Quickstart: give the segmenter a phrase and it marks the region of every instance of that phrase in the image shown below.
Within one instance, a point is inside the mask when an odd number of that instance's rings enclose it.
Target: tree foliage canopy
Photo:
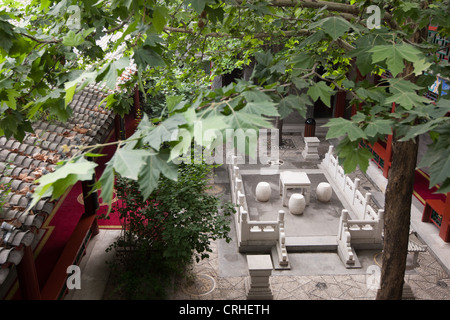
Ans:
[[[345,136],[338,149],[346,171],[367,167],[370,154],[357,146],[362,138],[372,142],[392,131],[398,139],[408,140],[430,131],[434,141],[421,165],[431,167],[431,184],[441,183],[441,192],[450,192],[450,122],[446,115],[450,110],[449,95],[443,95],[434,103],[422,96],[438,76],[449,77],[450,67],[436,57],[440,45],[427,42],[426,30],[432,23],[442,38],[450,35],[449,1],[373,1],[355,0],[344,2],[300,0],[247,1],[191,0],[138,0],[30,1],[25,5],[12,0],[4,0],[0,20],[0,134],[22,139],[35,119],[47,117],[65,120],[71,115],[69,104],[74,94],[92,82],[103,83],[106,89],[115,90],[118,77],[130,63],[136,64],[137,72],[116,91],[111,91],[105,103],[122,116],[129,108],[129,97],[137,82],[141,91],[147,91],[148,100],[157,92],[167,91],[165,116],[151,118],[144,117],[134,135],[126,140],[118,142],[117,151],[97,183],[105,200],[111,201],[115,176],[120,175],[137,181],[144,195],[149,195],[156,186],[160,175],[175,179],[177,170],[172,161],[178,150],[184,150],[188,143],[173,138],[181,129],[195,137],[195,125],[201,123],[203,128],[238,129],[271,127],[267,117],[276,116],[285,117],[295,110],[304,115],[307,107],[319,99],[329,107],[331,98],[337,91],[346,91],[360,110],[350,119],[335,118],[328,123],[328,138]],[[85,153],[95,151],[95,147],[80,149],[79,156],[64,161],[58,171],[42,180],[34,195],[34,202],[44,196],[58,196],[57,189],[67,186],[94,173],[94,167],[85,162]],[[253,75],[216,90],[209,90],[212,77],[254,64]],[[355,80],[354,65],[363,76],[389,72],[393,76],[377,84]],[[171,94],[171,89],[188,84],[195,85],[190,99]],[[381,10],[379,28],[368,28],[368,22],[374,14],[366,10],[372,4]],[[98,41],[107,36],[118,36],[118,40],[103,46]],[[205,61],[211,62],[213,67],[210,75],[205,70]],[[418,38],[418,30],[425,30]],[[171,148],[160,148],[163,143]]]

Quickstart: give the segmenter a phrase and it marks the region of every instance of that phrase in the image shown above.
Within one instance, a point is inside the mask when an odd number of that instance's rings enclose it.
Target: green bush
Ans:
[[[170,281],[185,274],[185,270],[193,261],[193,256],[198,261],[208,257],[211,251],[210,242],[222,238],[230,241],[228,234],[230,229],[228,216],[233,212],[233,206],[229,203],[223,203],[216,197],[207,193],[207,175],[211,172],[212,166],[204,164],[180,164],[177,182],[164,177],[160,179],[158,187],[145,201],[140,194],[136,183],[127,179],[119,178],[117,182],[117,195],[121,205],[117,209],[121,218],[126,219],[126,226],[123,237],[114,244],[115,248],[121,249],[120,259],[113,264],[113,271],[117,280],[117,286],[125,299],[165,299],[165,288],[170,287]]]

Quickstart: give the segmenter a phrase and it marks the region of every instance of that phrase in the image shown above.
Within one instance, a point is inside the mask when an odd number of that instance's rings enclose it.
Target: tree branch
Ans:
[[[244,38],[244,35],[236,35],[216,32],[212,32],[204,35],[205,37],[226,38]],[[309,35],[314,32],[304,29],[300,29],[298,30],[288,31],[284,31],[284,36],[288,37],[305,35]],[[192,30],[184,28],[164,27],[164,31],[167,33],[174,32],[190,34],[194,34],[196,33]],[[254,38],[263,38],[272,37],[275,35],[272,33],[266,33],[258,33],[253,35]]]
[[[272,0],[270,3],[271,6],[280,7],[299,7],[315,9],[320,9],[326,7],[328,11],[334,11],[346,14],[345,18],[349,18],[348,14],[356,17],[360,14],[361,9],[357,6],[348,4],[328,1],[310,0]],[[384,19],[386,19],[391,25],[392,21],[392,15],[386,12],[384,15]],[[240,5],[244,3],[244,0],[235,0],[236,4]]]
[[[50,40],[41,40],[34,37],[30,35],[23,33],[19,33],[19,34],[32,40],[38,43],[43,44],[54,44],[62,42],[62,39]]]

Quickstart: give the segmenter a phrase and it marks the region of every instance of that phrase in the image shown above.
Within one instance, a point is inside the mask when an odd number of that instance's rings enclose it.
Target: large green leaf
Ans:
[[[450,192],[450,171],[449,167],[450,165],[449,161],[450,157],[450,122],[447,117],[446,121],[441,122],[438,127],[434,129],[436,138],[435,136],[433,143],[429,145],[418,166],[422,168],[427,167],[429,168],[430,178],[430,188],[437,184],[441,184],[441,186],[438,190],[439,193],[443,193]]]
[[[388,68],[391,73],[395,78],[404,68],[404,60],[414,62],[422,58],[423,55],[422,52],[411,45],[403,43],[402,44],[392,43],[385,45],[376,45],[368,51],[372,53],[372,62],[375,63],[385,61]]]
[[[190,0],[191,5],[195,10],[198,14],[203,13],[201,12],[205,9],[206,1],[206,0]]]
[[[95,185],[95,189],[101,189],[101,194],[102,202],[108,205],[107,215],[109,214],[112,208],[111,207],[114,194],[115,174],[112,161],[108,162],[108,163],[103,171],[101,176]]]
[[[394,94],[385,100],[385,104],[389,105],[393,103],[399,104],[404,108],[408,110],[412,109],[415,106],[419,106],[425,104],[429,104],[430,101],[424,97],[417,94],[416,91],[422,88],[413,83],[402,79],[389,79],[390,87],[390,91]]]
[[[35,189],[29,208],[32,208],[41,198],[49,196],[53,199],[59,198],[64,192],[78,181],[92,180],[97,165],[95,162],[89,161],[82,157],[79,156],[66,162],[60,167],[58,167],[55,171],[42,176],[36,182],[40,184]]]
[[[159,154],[153,154],[146,158],[143,168],[139,174],[138,180],[139,188],[141,192],[144,199],[148,198],[148,197],[158,185],[158,182],[161,175],[162,174],[170,179],[175,180],[177,179],[178,171],[176,166],[161,155]]]
[[[134,180],[137,180],[141,169],[145,164],[146,158],[150,156],[156,154],[150,152],[146,150],[137,150],[125,148],[121,148],[116,151],[112,159],[112,163],[114,170],[118,173],[123,177]]]
[[[313,66],[314,62],[313,58],[308,54],[304,52],[301,52],[291,57],[291,64],[292,62],[294,68],[309,69]]]
[[[147,66],[154,67],[162,67],[166,65],[164,61],[160,55],[152,49],[152,47],[146,45],[142,47],[135,50],[134,51],[134,55],[133,57],[135,61],[139,68],[143,68],[144,70]]]
[[[368,137],[375,137],[379,135],[393,134],[392,133],[392,128],[393,122],[392,120],[384,119],[377,119],[368,123],[367,127],[364,130],[364,131]]]
[[[80,33],[76,33],[72,30],[70,30],[67,35],[63,37],[62,45],[75,47],[80,45],[84,43],[85,40],[82,34]]]
[[[278,111],[282,120],[289,115],[296,109],[302,117],[305,117],[307,108],[308,105],[312,105],[312,102],[307,94],[300,95],[289,95],[285,97],[279,102],[278,107]]]
[[[351,142],[347,139],[343,139],[339,144],[337,148],[337,152],[339,157],[339,160],[342,164],[345,173],[354,172],[358,166],[364,172],[368,169],[369,161],[373,156],[371,152],[365,148],[360,148],[357,142]]]
[[[328,121],[328,123],[322,126],[329,127],[326,137],[327,139],[338,138],[343,136],[347,136],[350,141],[356,141],[361,139],[367,139],[366,133],[358,126],[352,121],[342,118],[333,118]]]
[[[271,128],[272,125],[265,117],[255,114],[248,113],[243,110],[238,111],[234,111],[229,115],[224,118],[224,121],[228,124],[230,128],[235,130],[242,129],[244,130],[249,129],[253,129],[257,130],[260,128]]]
[[[311,86],[306,93],[314,100],[312,101],[316,101],[320,98],[325,105],[329,107],[331,107],[331,97],[334,92],[334,90],[329,87],[324,81],[319,81]]]
[[[168,12],[167,8],[158,6],[153,9],[153,14],[152,25],[156,28],[154,29],[158,32],[164,31],[163,30],[166,24],[166,19],[168,16]]]
[[[332,37],[334,41],[335,40],[343,35],[351,28],[352,28],[352,24],[343,18],[336,16],[331,16],[333,17],[328,17],[321,20],[317,22],[310,24],[309,29],[313,29],[317,27],[321,27],[324,31],[326,33]]]
[[[275,103],[274,103],[270,101],[259,101],[257,102],[249,102],[244,106],[245,107],[241,110],[246,112],[247,113],[258,115],[275,116],[279,116],[277,109],[275,107]]]
[[[97,81],[102,82],[100,81],[104,81],[108,89],[115,89],[116,87],[118,77],[119,77],[124,69],[130,65],[130,61],[128,57],[123,57],[119,59],[111,62],[110,62],[108,66],[106,67],[104,72],[97,77]]]
[[[159,150],[161,143],[168,141],[172,141],[177,135],[179,126],[183,125],[187,123],[186,119],[181,113],[177,113],[172,116],[168,118],[156,126],[143,137],[143,142],[149,144],[154,150]]]

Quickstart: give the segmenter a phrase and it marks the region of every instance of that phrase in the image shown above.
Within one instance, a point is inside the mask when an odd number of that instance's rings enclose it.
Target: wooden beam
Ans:
[[[17,266],[18,281],[19,281],[21,297],[24,300],[41,300],[41,295],[39,283],[34,259],[32,250],[30,246],[24,246],[23,251],[23,256],[21,262]]]

